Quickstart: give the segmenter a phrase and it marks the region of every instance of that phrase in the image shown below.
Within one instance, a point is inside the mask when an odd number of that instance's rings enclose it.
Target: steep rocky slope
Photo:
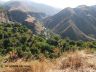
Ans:
[[[0,8],[0,22],[8,22],[9,21],[8,16],[5,10],[1,7]]]
[[[89,6],[91,7],[83,5],[81,6],[76,7],[78,8],[66,8],[60,12],[55,15],[48,18],[44,20],[45,26],[50,29],[54,32],[61,35],[63,38],[68,37],[73,40],[96,40],[96,13],[95,15],[96,11],[96,6]]]

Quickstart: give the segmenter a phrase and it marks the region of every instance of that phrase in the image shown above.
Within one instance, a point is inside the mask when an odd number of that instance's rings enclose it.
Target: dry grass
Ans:
[[[67,57],[67,59],[64,59],[62,62],[62,66],[61,64],[60,69],[70,68],[74,69],[73,68],[77,69],[82,66],[83,66],[84,60],[78,53],[74,53],[76,54],[73,54]]]
[[[75,52],[71,52],[66,55],[62,56],[62,57],[57,59],[56,61],[51,61],[53,62],[46,60],[35,61],[27,62],[21,61],[20,63],[20,61],[13,63],[8,63],[4,65],[7,66],[2,68],[5,70],[4,72],[91,72],[96,72],[96,54],[92,54],[92,53],[88,51],[88,53],[85,52],[87,51],[77,51]],[[4,71],[1,71],[1,68],[0,71],[1,72],[2,72]]]
[[[4,72],[47,72],[47,70],[49,70],[50,68],[52,68],[53,64],[51,62],[48,62],[48,61],[15,62],[15,63],[6,63],[6,64],[4,64],[3,71],[2,72],[4,71]],[[1,71],[0,72],[1,72]]]
[[[90,54],[89,51],[87,55],[85,52],[86,51],[81,51],[79,52],[71,53],[61,62],[60,69],[64,70],[68,69],[70,71],[66,71],[68,72],[73,71],[71,72],[96,72],[96,60],[95,62],[96,58],[96,55],[95,57],[93,53],[92,55],[90,51]],[[90,71],[90,70],[91,70],[92,71]]]

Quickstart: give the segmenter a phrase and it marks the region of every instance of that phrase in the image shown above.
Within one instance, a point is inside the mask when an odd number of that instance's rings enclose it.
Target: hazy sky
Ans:
[[[96,0],[31,0],[31,1],[38,2],[38,3],[43,3],[43,4],[46,4],[54,7],[57,7],[57,8],[65,8],[65,7],[75,7],[79,5],[87,5],[90,6],[90,5],[96,5]],[[1,0],[1,1],[9,1],[9,0]],[[25,0],[25,1],[28,1],[28,0]],[[22,1],[23,1],[23,0]],[[29,1],[30,1],[30,0]]]

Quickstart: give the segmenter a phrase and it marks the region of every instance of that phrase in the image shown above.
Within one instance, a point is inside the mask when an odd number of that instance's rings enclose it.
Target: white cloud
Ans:
[[[8,0],[0,0],[1,1],[10,1]]]
[[[54,7],[57,7],[57,8],[65,8],[65,7],[75,7],[79,5],[87,5],[90,6],[90,5],[96,5],[96,0],[31,0],[31,1],[38,2],[38,3],[43,3]],[[9,1],[9,0],[2,0],[2,1]],[[28,1],[28,0],[25,0]],[[23,1],[23,0],[22,1]],[[29,1],[30,1],[30,0]]]
[[[33,1],[41,3],[43,3],[56,7],[60,8],[71,7],[75,7],[79,5],[90,5],[88,6],[93,5],[95,5],[96,4],[96,0],[31,0]]]

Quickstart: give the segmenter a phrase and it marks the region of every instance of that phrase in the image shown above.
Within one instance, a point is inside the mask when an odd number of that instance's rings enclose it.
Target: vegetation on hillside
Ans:
[[[0,23],[0,55],[4,55],[11,54],[12,56],[12,58],[21,58],[30,59],[28,58],[35,59],[39,59],[43,57],[48,58],[56,58],[62,55],[64,53],[62,52],[69,51],[74,51],[78,49],[81,50],[79,49],[88,48],[94,48],[95,50],[96,46],[96,42],[90,42],[76,41],[72,41],[67,38],[66,39],[62,39],[58,36],[53,34],[51,34],[48,36],[47,36],[43,34],[37,35],[33,34],[31,30],[28,29],[24,26],[20,24],[16,23]]]
[[[60,25],[56,25],[56,22],[51,23],[53,24],[57,27],[54,28],[51,30],[56,31],[55,29],[60,30],[60,31],[57,32],[60,33],[66,32],[64,38],[64,39],[59,36],[58,35],[51,32],[43,26],[41,22],[34,18],[39,16],[38,15],[40,14],[36,13],[36,16],[35,15],[35,13],[32,13],[32,16],[26,14],[25,11],[22,16],[22,12],[17,13],[18,12],[16,9],[16,14],[19,16],[12,15],[16,18],[15,19],[11,19],[7,17],[11,15],[8,12],[1,7],[0,8],[0,72],[62,72],[60,71],[65,72],[86,72],[95,72],[96,70],[96,40],[94,39],[95,37],[94,35],[89,33],[88,35],[85,34],[78,29],[80,28],[74,25],[73,21],[68,20],[68,23],[66,21],[65,23],[69,25],[66,26],[64,25],[66,29],[61,32],[61,28],[63,25],[63,23],[62,21],[61,24],[62,26],[59,27],[58,26]],[[72,38],[75,38],[72,40],[71,40],[66,36],[70,37],[67,34],[67,33],[71,35]],[[60,22],[57,20],[57,17],[55,17],[55,21]],[[78,41],[74,41],[75,39],[78,40]],[[20,19],[18,18],[20,15]],[[86,39],[84,38],[88,38],[89,39]],[[66,15],[68,13],[67,11]],[[59,14],[56,15],[59,16]],[[32,17],[33,16],[35,16],[36,17]],[[65,13],[64,15],[66,16]],[[59,19],[61,20],[60,17]],[[51,21],[46,21],[49,22]],[[83,24],[82,22],[81,24]],[[91,27],[90,25],[89,27]],[[87,27],[84,29],[86,29]],[[73,32],[74,30],[74,34]],[[77,39],[79,38],[79,40]],[[14,14],[14,11],[13,12]],[[68,15],[69,17],[69,14]],[[41,18],[41,15],[40,16]],[[13,21],[15,22],[12,22]],[[79,37],[80,36],[80,39]]]

